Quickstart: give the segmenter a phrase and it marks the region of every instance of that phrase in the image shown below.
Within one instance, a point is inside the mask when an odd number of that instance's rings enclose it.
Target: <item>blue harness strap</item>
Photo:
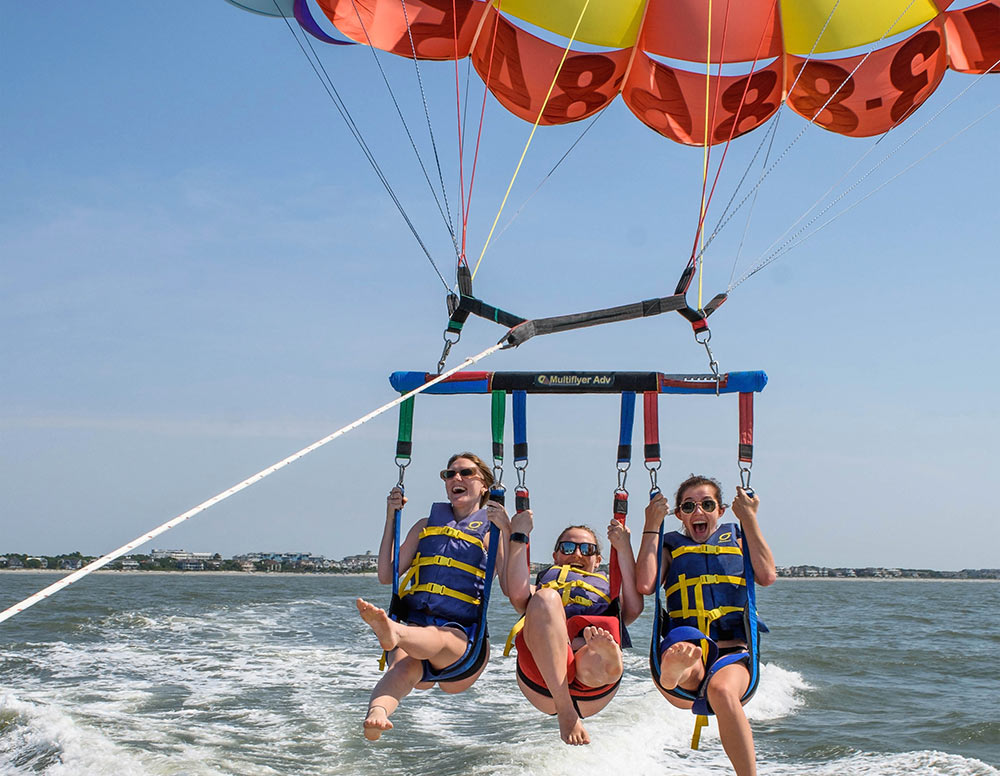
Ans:
[[[663,633],[666,621],[660,599],[663,545],[663,528],[662,523],[659,530],[659,547],[657,555],[657,584],[655,590],[653,633],[650,646],[649,664],[653,680],[662,691],[678,698],[692,702],[692,712],[697,715],[709,716],[714,714],[707,697],[707,691],[710,681],[717,671],[728,665],[742,661],[746,662],[750,677],[748,688],[741,698],[741,703],[745,704],[755,693],[759,684],[760,670],[759,636],[760,628],[756,605],[753,567],[747,542],[743,533],[739,531],[742,547],[744,577],[746,582],[747,602],[744,612],[744,625],[747,638],[747,650],[718,656],[719,649],[714,641],[698,629],[690,626],[680,626]],[[706,674],[698,689],[693,692],[680,687],[664,688],[660,682],[660,659],[664,650],[678,642],[707,643]]]

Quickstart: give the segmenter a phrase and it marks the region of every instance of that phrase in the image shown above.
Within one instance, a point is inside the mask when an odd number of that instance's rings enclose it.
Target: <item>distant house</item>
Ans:
[[[48,560],[44,557],[33,556],[31,557],[27,557],[25,563],[26,566],[34,566],[37,564],[37,568],[48,569]]]
[[[128,558],[121,560],[121,568],[123,571],[128,570],[138,570],[140,566],[139,562],[133,559]]]
[[[65,570],[76,570],[81,568],[83,564],[82,560],[79,558],[64,558],[59,561],[59,568]]]
[[[196,560],[186,559],[177,561],[177,569],[184,571],[203,571],[205,567],[203,560]]]
[[[21,559],[15,556],[13,556],[8,558],[8,567],[14,569],[20,569],[24,567],[24,564]]]
[[[378,556],[374,555],[369,551],[365,555],[360,555],[348,556],[342,559],[339,565],[344,570],[357,572],[370,571],[377,571]]]

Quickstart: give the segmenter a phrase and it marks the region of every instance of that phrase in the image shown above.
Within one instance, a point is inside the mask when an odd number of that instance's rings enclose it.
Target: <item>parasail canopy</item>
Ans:
[[[346,38],[406,57],[445,60],[468,57],[491,93],[507,110],[525,120],[550,125],[581,120],[601,110],[619,96],[636,117],[663,136],[687,145],[722,143],[764,124],[785,101],[790,109],[830,131],[858,137],[882,134],[909,116],[937,88],[948,69],[969,73],[995,72],[1000,55],[1000,0],[991,0],[951,11],[952,0],[469,0],[315,0],[328,19]]]

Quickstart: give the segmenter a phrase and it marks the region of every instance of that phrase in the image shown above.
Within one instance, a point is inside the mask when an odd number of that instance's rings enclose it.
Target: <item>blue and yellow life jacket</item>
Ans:
[[[570,565],[553,565],[539,573],[536,579],[537,589],[554,588],[560,593],[567,618],[577,615],[586,614],[598,616],[603,615],[611,603],[609,578],[598,572],[588,572]]]
[[[607,614],[612,604],[610,592],[610,581],[607,576],[598,572],[588,572],[570,565],[553,565],[540,572],[536,578],[537,589],[554,588],[560,593],[567,618],[577,615],[601,616]],[[517,635],[524,627],[525,618],[523,614],[509,633],[504,652],[504,656],[509,655]]]
[[[472,624],[478,621],[484,586],[486,562],[485,540],[490,525],[484,508],[457,522],[449,503],[433,503],[426,527],[420,533],[415,557],[399,584],[399,596],[410,612],[419,611],[462,624]]]
[[[684,626],[694,627],[715,641],[734,640],[747,641],[744,623],[744,611],[748,601],[744,569],[743,553],[737,540],[737,530],[735,524],[721,524],[705,543],[698,543],[682,533],[670,532],[664,536],[664,551],[670,553],[670,563],[664,583],[669,629]]]

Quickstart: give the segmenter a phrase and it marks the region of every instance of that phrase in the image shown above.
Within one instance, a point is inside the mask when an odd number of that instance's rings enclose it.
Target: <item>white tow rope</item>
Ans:
[[[50,585],[0,613],[0,623],[10,618],[147,542],[214,505],[237,493],[354,429],[454,374],[492,354],[503,347],[503,343],[498,343],[477,355],[468,358],[457,366],[439,375],[415,389],[401,396],[321,439],[179,515],[113,551],[93,561],[82,568]]]

